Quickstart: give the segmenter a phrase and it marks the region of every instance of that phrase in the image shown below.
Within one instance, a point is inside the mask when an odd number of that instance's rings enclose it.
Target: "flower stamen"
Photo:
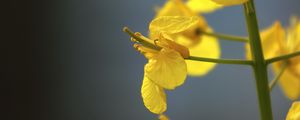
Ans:
[[[143,54],[148,52],[153,53],[155,53],[159,51],[149,48],[148,48],[140,44],[137,43],[132,46],[135,48],[135,49]]]
[[[155,39],[154,42],[155,45],[158,46],[157,44],[158,40],[159,39]]]
[[[132,37],[131,40],[132,41],[137,43],[138,44],[134,44],[134,48],[135,48],[139,51],[143,51],[140,53],[149,52],[155,52],[159,51],[163,48],[165,47],[170,48],[175,50],[181,54],[183,58],[188,58],[189,56],[189,52],[188,48],[185,47],[172,41],[165,38],[163,37],[165,36],[160,36],[158,39],[152,40],[144,36],[139,32],[137,32],[133,33],[133,32],[128,29],[130,28],[124,27],[123,31],[127,33]]]

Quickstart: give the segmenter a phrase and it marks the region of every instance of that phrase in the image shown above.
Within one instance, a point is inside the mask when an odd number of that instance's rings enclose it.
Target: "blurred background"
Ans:
[[[53,0],[49,1],[39,0],[26,0],[9,4],[11,8],[7,13],[13,12],[4,20],[16,22],[9,27],[7,36],[14,39],[5,42],[2,46],[5,50],[5,64],[4,71],[6,79],[2,85],[4,89],[8,89],[7,101],[2,103],[7,107],[7,117],[12,120],[119,120],[155,120],[157,116],[149,112],[144,106],[140,95],[140,91],[143,75],[143,67],[146,62],[145,58],[133,49],[128,35],[122,32],[123,26],[129,26],[132,30],[147,34],[148,24],[155,14],[154,7],[163,5],[166,0]],[[259,113],[254,79],[250,67],[235,65],[219,65],[212,71],[204,77],[189,77],[185,84],[173,91],[167,91],[168,110],[166,114],[173,120],[259,120]],[[291,15],[300,16],[300,0],[256,0],[256,5],[260,29],[268,27],[276,20],[280,20],[287,27]],[[242,6],[223,8],[211,14],[204,15],[210,25],[216,32],[236,35],[247,36]],[[275,120],[284,120],[291,103],[282,93],[277,85],[271,95],[274,115]],[[222,58],[235,58],[244,59],[244,44],[221,40]],[[274,78],[270,71],[270,79]]]

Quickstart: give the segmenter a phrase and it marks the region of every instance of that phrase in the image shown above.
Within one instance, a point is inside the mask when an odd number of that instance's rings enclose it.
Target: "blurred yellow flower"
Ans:
[[[291,20],[291,24],[289,28],[286,30],[283,29],[280,23],[281,22],[275,22],[272,26],[261,32],[261,41],[265,58],[267,59],[286,54],[292,53],[300,50],[300,23],[297,18],[293,17]],[[275,73],[279,72],[283,63],[287,61],[287,66],[285,69],[285,71],[280,78],[279,83],[283,91],[288,98],[292,100],[299,98],[300,94],[300,58],[299,56],[290,59],[286,61],[280,61],[273,64],[273,69]],[[250,49],[249,45],[246,45],[246,55],[249,60],[251,57]]]
[[[289,110],[289,111],[287,115],[286,120],[300,120],[300,102],[294,102]]]
[[[281,49],[282,43],[283,42],[285,38],[285,34],[284,30],[281,25],[280,22],[276,21],[273,25],[268,28],[267,28],[260,32],[262,46],[264,55],[264,58],[267,59],[275,57],[280,55],[282,53],[278,53],[279,51],[277,50]],[[246,44],[246,57],[247,59],[251,59],[251,55],[250,46],[249,44]]]
[[[211,0],[214,1],[216,3],[227,6],[235,5],[242,4],[248,1],[249,0]],[[202,0],[198,0],[200,1]]]
[[[166,20],[165,21],[167,24],[171,16],[175,17],[181,16],[192,17],[194,19],[198,19],[198,22],[189,24],[191,26],[185,26],[190,29],[181,29],[179,32],[176,28],[175,31],[169,31],[169,34],[161,33],[168,38],[172,39],[177,43],[189,48],[190,55],[202,57],[215,58],[220,58],[220,47],[218,42],[216,38],[204,35],[201,34],[201,31],[211,32],[213,31],[208,25],[204,17],[197,15],[197,12],[200,12],[199,10],[194,11],[189,8],[193,8],[191,4],[193,3],[198,4],[202,3],[203,10],[201,12],[206,11],[211,11],[221,7],[221,6],[217,5],[213,3],[208,0],[191,0],[186,3],[180,0],[168,0],[165,4],[157,13],[156,18],[164,16]],[[216,64],[214,63],[201,62],[197,61],[186,60],[188,72],[189,75],[196,76],[201,76],[206,74],[214,68]],[[150,26],[150,38],[157,34],[156,30]],[[180,24],[177,27],[183,28],[180,21],[173,23]],[[166,25],[160,24],[164,28],[173,29]],[[175,34],[171,32],[177,32]],[[189,21],[184,20],[188,23]]]
[[[188,0],[186,3],[187,6],[193,11],[197,13],[209,13],[214,11],[223,7],[221,4],[216,3],[211,0]]]
[[[300,95],[300,56],[292,58],[288,60],[287,61],[288,65],[285,72],[284,73],[281,77],[280,81],[279,82],[284,92],[287,96],[289,98],[292,100],[298,99]],[[300,22],[295,17],[291,19],[291,26],[287,29],[285,39],[285,41],[283,41],[283,40],[279,42],[280,49],[277,51],[281,51],[278,53],[285,54],[292,53],[300,50]],[[275,72],[278,72],[280,68],[280,66],[284,63],[282,62],[276,62],[278,63],[274,63],[273,67]]]

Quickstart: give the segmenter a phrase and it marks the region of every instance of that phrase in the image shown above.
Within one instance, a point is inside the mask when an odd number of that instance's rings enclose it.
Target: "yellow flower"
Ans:
[[[279,22],[275,22],[272,26],[261,32],[261,41],[265,58],[267,59],[286,54],[292,53],[300,50],[300,23],[296,18],[292,18],[292,23],[291,27],[286,30],[284,30]],[[273,70],[276,74],[277,73],[279,72],[283,63],[286,62],[288,64],[284,72],[280,78],[279,83],[283,91],[288,98],[292,100],[299,98],[300,94],[300,57],[295,57],[285,61],[280,61],[273,64]],[[246,53],[247,58],[251,58],[249,45],[247,45],[246,48],[247,52]]]
[[[152,40],[138,33],[134,33],[136,37],[137,35],[139,39],[131,39],[135,42],[138,42],[134,46],[137,50],[144,54],[148,61],[144,68],[144,77],[141,92],[144,104],[148,110],[156,114],[162,114],[167,109],[166,98],[165,94],[164,89],[168,89],[171,90],[183,84],[186,78],[187,74],[187,67],[186,63],[184,59],[189,57],[189,50],[185,47],[171,40],[168,36],[174,34],[178,34],[193,26],[199,23],[199,17],[194,17],[167,16],[163,17],[159,17],[155,19],[150,23],[149,27],[152,32],[151,36]]]
[[[300,120],[300,102],[294,102],[289,110],[289,111],[287,115],[286,120]]]
[[[292,58],[288,60],[287,59],[288,66],[286,69],[279,82],[281,86],[281,87],[286,95],[286,96],[292,100],[298,99],[300,95],[300,56]],[[286,38],[285,41],[281,41],[280,43],[285,43],[280,45],[279,53],[284,54],[292,53],[300,50],[300,23],[296,18],[292,18],[292,22],[291,27],[287,29],[286,35],[285,38]],[[283,62],[278,62],[273,65],[273,67],[275,72],[278,72]]]
[[[198,16],[196,12],[200,11],[194,11],[190,9],[192,3],[195,3],[200,1],[208,5],[207,8],[214,10],[221,7],[216,7],[214,3],[213,3],[208,0],[201,0],[197,1],[191,0],[185,3],[180,0],[168,0],[164,6],[157,12],[156,18],[160,17],[164,17],[164,20],[156,21],[156,23],[159,23],[160,27],[158,27],[153,22],[153,26],[150,26],[150,37],[157,36],[157,29],[161,30],[160,26],[165,29],[164,33],[160,33],[164,36],[173,40],[177,43],[189,48],[190,55],[195,56],[207,57],[212,58],[220,58],[220,49],[219,44],[216,38],[204,35],[201,34],[201,31],[211,32],[213,31],[208,25],[206,21],[203,16]],[[201,76],[206,74],[215,67],[215,63],[200,62],[196,61],[186,60],[188,72],[189,75],[196,76]],[[178,17],[183,16],[189,17],[194,16],[189,19],[198,19],[196,23],[191,23],[190,26],[186,26],[187,29],[182,29],[179,31],[175,28],[175,30],[166,32],[168,30],[174,28],[170,28],[164,23],[168,23],[172,17]],[[173,24],[180,24],[175,27],[181,27],[182,23],[178,21]],[[193,21],[183,20],[187,22]],[[209,7],[213,5],[215,7]],[[209,9],[203,8],[204,9],[208,10]]]
[[[183,84],[186,78],[187,73],[187,69],[186,64],[183,57],[188,57],[188,49],[171,41],[164,38],[161,38],[156,41],[151,40],[141,35],[139,36],[153,45],[160,47],[162,49],[155,49],[151,47],[147,46],[147,44],[139,43],[134,45],[137,50],[144,54],[148,61],[144,68],[144,77],[141,92],[144,104],[148,110],[156,114],[160,114],[164,112],[167,108],[166,100],[166,96],[164,90],[165,89],[173,89]]]
[[[248,1],[249,0],[211,0],[214,1],[216,3],[227,6],[235,5],[242,4]],[[200,1],[202,0],[198,0]]]
[[[139,51],[144,54],[148,61],[144,68],[144,77],[141,92],[144,104],[148,110],[154,113],[159,114],[163,113],[167,107],[166,100],[166,96],[163,89],[173,89],[183,84],[186,78],[187,72],[186,64],[184,60],[184,56],[188,57],[188,50],[183,47],[164,38],[160,38],[159,40],[155,42],[153,40],[153,45],[158,45],[162,49],[157,50],[142,44],[135,44],[135,48]],[[144,39],[151,42],[152,40],[146,38],[140,35]]]

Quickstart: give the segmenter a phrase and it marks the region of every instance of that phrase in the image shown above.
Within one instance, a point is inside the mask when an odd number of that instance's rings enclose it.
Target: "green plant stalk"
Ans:
[[[246,38],[238,36],[224,34],[216,33],[214,33],[202,31],[201,33],[205,35],[214,37],[226,40],[240,42],[247,42],[250,41]]]
[[[300,51],[296,51],[298,52],[291,53],[289,54],[276,57],[266,60],[267,65],[268,64],[279,61],[284,60],[291,59],[289,58],[295,57],[300,55]]]
[[[205,62],[219,63],[222,64],[232,64],[247,65],[251,65],[254,63],[250,60],[246,60],[232,59],[221,59],[207,58],[203,57],[189,56],[189,57],[185,59],[187,60],[191,60]]]
[[[244,12],[246,20],[249,37],[249,41],[251,49],[253,61],[254,62],[253,66],[253,70],[255,75],[256,82],[256,86],[258,98],[260,112],[261,120],[273,120],[272,110],[271,105],[271,101],[269,91],[268,81],[267,70],[267,65],[263,55],[262,46],[260,41],[260,37],[258,25],[256,16],[254,3],[253,0],[250,0],[244,4]]]

